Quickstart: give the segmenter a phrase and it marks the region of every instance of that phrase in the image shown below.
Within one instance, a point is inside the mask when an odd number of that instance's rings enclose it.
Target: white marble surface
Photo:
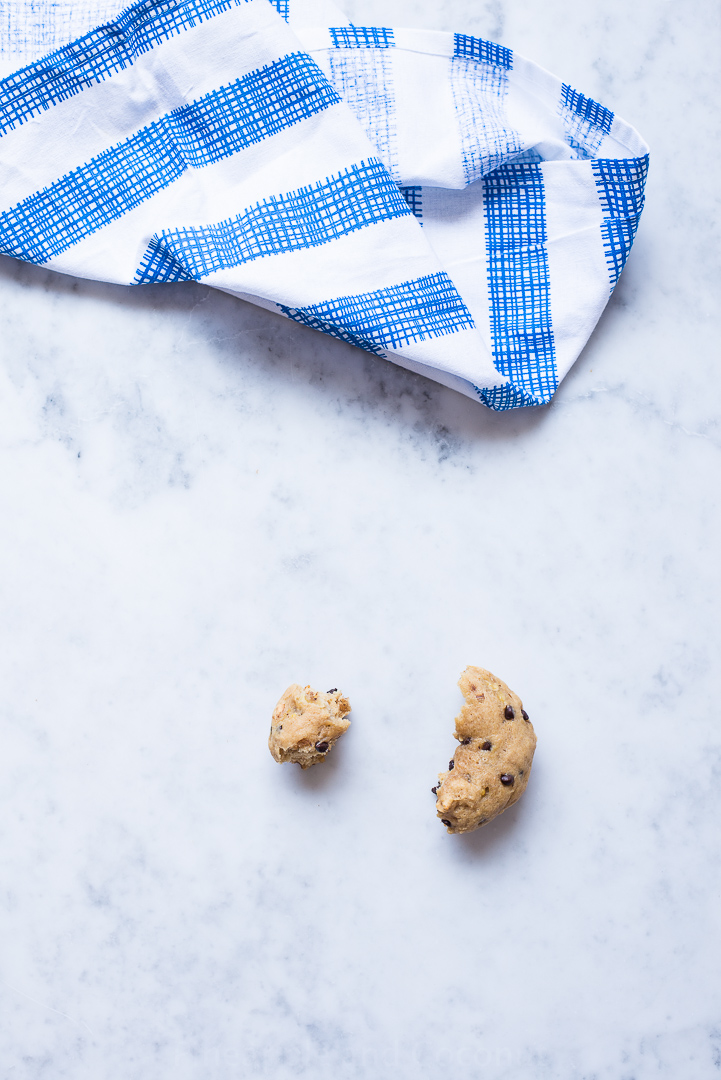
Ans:
[[[197,1080],[457,1077],[526,1080],[709,1080],[721,1070],[718,678],[719,514],[718,237],[712,234],[719,152],[707,134],[716,117],[718,13],[712,2],[604,2],[492,0],[484,4],[352,0],[354,21],[455,29],[496,38],[531,57],[635,123],[653,147],[647,207],[625,276],[589,345],[549,409],[498,416],[434,384],[198,285],[126,289],[80,282],[0,259],[0,514],[2,749],[0,756],[0,1074],[10,1080]],[[436,819],[430,787],[452,752],[457,676],[468,662],[489,666],[519,690],[540,740],[529,792],[511,812],[474,835],[450,838]],[[353,727],[325,766],[306,773],[273,764],[265,745],[271,707],[291,680],[341,687],[353,701]]]

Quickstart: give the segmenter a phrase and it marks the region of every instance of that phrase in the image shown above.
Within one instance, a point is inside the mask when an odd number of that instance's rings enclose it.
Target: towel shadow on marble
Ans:
[[[130,312],[184,318],[195,339],[213,347],[219,363],[232,363],[240,370],[249,363],[273,375],[280,391],[296,383],[304,394],[323,398],[335,412],[339,406],[382,414],[388,421],[417,433],[421,425],[425,442],[434,441],[440,459],[451,454],[453,441],[501,442],[533,431],[546,421],[550,406],[497,413],[430,380],[318,332],[202,284],[190,282],[130,287],[83,279],[78,279],[0,255],[0,285],[5,282],[51,296],[54,301],[79,304],[78,319],[82,321],[85,304],[126,309]],[[247,346],[255,335],[258,346]]]

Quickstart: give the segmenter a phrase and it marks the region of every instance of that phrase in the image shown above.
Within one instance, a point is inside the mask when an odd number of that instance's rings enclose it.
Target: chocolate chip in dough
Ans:
[[[509,774],[502,774],[500,777],[501,783],[507,786],[512,786],[514,783],[514,779],[513,775]]]
[[[329,744],[323,741],[319,741],[315,743],[315,749],[320,753],[326,753],[329,748]]]
[[[507,720],[511,720],[515,719],[515,711],[511,705],[506,705],[504,712],[504,718]]]

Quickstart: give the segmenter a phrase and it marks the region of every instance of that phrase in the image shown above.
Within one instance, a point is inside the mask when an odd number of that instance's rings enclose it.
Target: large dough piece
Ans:
[[[439,774],[439,785],[435,788],[437,813],[449,833],[462,833],[472,831],[497,816],[519,799],[527,786],[536,744],[536,735],[519,697],[501,680],[485,669],[469,665],[460,677],[458,684],[466,701],[456,720],[455,738],[460,742],[447,771]]]

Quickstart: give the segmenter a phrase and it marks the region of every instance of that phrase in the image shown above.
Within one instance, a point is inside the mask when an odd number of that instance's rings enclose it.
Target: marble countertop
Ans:
[[[453,29],[493,38],[524,53],[635,124],[652,146],[647,206],[627,269],[591,341],[549,408],[498,415],[422,378],[198,284],[126,288],[83,282],[0,258],[0,543],[2,750],[0,757],[0,1061],[7,1080],[191,1080],[461,1077],[524,1080],[709,1080],[721,1070],[719,927],[719,423],[717,156],[707,131],[716,112],[718,13],[711,3],[553,1],[542,10],[526,1],[354,0],[345,6],[357,21]],[[435,817],[431,786],[452,752],[458,675],[469,662],[491,668],[521,694],[540,739],[531,784],[518,806],[475,834],[449,837]],[[309,772],[273,763],[265,742],[273,703],[290,681],[340,687],[353,703],[352,727],[326,764]]]

